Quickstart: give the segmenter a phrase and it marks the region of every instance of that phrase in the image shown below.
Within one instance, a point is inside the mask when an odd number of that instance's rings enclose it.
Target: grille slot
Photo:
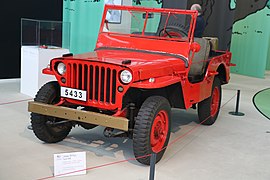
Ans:
[[[98,66],[100,65],[93,65],[73,63],[68,63],[67,66],[69,73],[68,81],[68,85],[72,88],[83,90],[87,91],[87,100],[90,102],[98,102],[101,104],[109,103],[110,104],[115,104],[116,102],[116,96],[117,70],[106,66],[107,65]]]

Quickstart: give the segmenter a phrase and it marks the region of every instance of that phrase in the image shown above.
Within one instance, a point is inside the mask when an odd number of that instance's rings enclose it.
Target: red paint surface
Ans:
[[[47,74],[54,74],[61,86],[69,87],[77,89],[83,89],[89,92],[93,89],[102,89],[103,87],[96,82],[102,81],[100,71],[98,71],[99,75],[94,76],[92,87],[85,87],[87,84],[79,85],[87,79],[88,74],[84,73],[80,76],[79,71],[83,71],[91,66],[105,69],[104,81],[113,81],[112,76],[106,76],[110,71],[107,69],[115,70],[116,73],[116,94],[114,98],[111,91],[106,94],[106,92],[92,93],[92,101],[89,94],[88,100],[84,102],[70,99],[66,99],[68,102],[84,106],[91,106],[103,109],[113,110],[121,111],[123,97],[129,88],[133,87],[147,89],[160,88],[168,86],[176,83],[180,83],[182,87],[185,106],[186,110],[194,104],[199,102],[205,99],[211,95],[212,85],[214,78],[218,73],[217,70],[221,65],[225,67],[226,73],[226,83],[229,79],[231,52],[223,52],[224,54],[211,59],[205,76],[202,82],[192,84],[189,82],[188,77],[189,68],[192,63],[192,50],[194,51],[193,37],[195,24],[198,12],[186,10],[145,8],[141,7],[115,6],[105,6],[105,12],[109,9],[132,10],[147,12],[159,12],[191,15],[191,26],[188,37],[185,41],[173,38],[159,37],[151,37],[135,35],[123,35],[115,33],[106,32],[102,32],[104,23],[102,24],[95,51],[79,55],[55,59],[51,61],[51,69],[45,69],[43,72]],[[132,82],[128,84],[124,84],[119,80],[119,76],[122,70],[129,70],[132,74],[133,78]],[[61,77],[55,70],[56,64],[63,61],[67,66],[67,73]],[[124,92],[117,92],[117,86],[123,86]],[[109,102],[102,102],[102,97],[108,96]],[[104,84],[105,88],[113,88],[111,84]],[[122,64],[126,60],[130,60],[131,64]],[[61,83],[61,78],[67,79],[66,83]],[[149,82],[149,78],[154,78],[155,82]],[[106,14],[104,13],[103,18],[103,22],[105,21]],[[115,102],[112,101],[115,97]],[[77,77],[80,77],[80,81]]]

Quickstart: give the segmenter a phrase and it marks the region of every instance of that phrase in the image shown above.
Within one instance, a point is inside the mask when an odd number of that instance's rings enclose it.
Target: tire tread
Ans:
[[[169,116],[169,123],[170,121],[170,105],[167,99],[163,97],[159,96],[152,96],[148,98],[147,98],[141,107],[135,120],[135,123],[133,135],[133,146],[134,154],[136,158],[146,155],[151,154],[152,152],[151,148],[149,147],[150,141],[150,135],[152,122],[155,117],[155,115],[158,110],[161,106],[165,106]],[[150,163],[150,157],[148,156],[143,158],[137,159],[140,163],[147,165],[151,164]],[[165,151],[165,149],[164,149],[159,153],[157,155],[157,162],[160,160],[163,155]],[[167,140],[164,145],[165,146],[167,145],[170,134],[170,122],[169,125],[169,131],[167,136]]]

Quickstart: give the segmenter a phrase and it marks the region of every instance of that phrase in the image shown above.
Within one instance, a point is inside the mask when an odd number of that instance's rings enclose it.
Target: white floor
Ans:
[[[230,84],[223,86],[223,105],[218,120],[214,125],[209,127],[203,126],[199,126],[182,138],[179,138],[193,128],[197,126],[197,117],[195,109],[187,112],[173,109],[173,126],[171,136],[171,142],[178,138],[180,139],[172,144],[167,150],[163,158],[156,166],[156,180],[163,180],[186,179],[215,180],[220,179],[229,180],[270,180],[270,121],[260,114],[253,105],[252,100],[255,93],[264,88],[269,88],[270,84],[270,74],[268,73],[266,79],[261,79],[253,78],[232,74],[232,78]],[[128,139],[120,138],[112,138],[110,139],[103,137],[103,128],[100,127],[89,131],[76,127],[63,142],[55,144],[44,144],[35,137],[32,131],[27,129],[30,122],[27,110],[27,101],[17,102],[8,104],[11,102],[30,99],[31,98],[19,93],[20,80],[0,80],[0,118],[2,126],[0,133],[0,157],[1,161],[0,168],[0,179],[3,180],[21,179],[19,180],[37,179],[49,177],[53,176],[53,154],[57,153],[86,151],[87,159],[87,168],[91,168],[97,166],[127,159],[133,158],[132,141]],[[135,161],[127,160],[129,161],[94,169],[88,170],[86,175],[61,178],[69,180],[78,179],[102,179],[145,180],[149,179],[149,167],[141,165]],[[235,106],[235,95],[237,89],[241,89],[241,100],[240,111],[245,113],[244,117],[229,116],[228,112],[233,111]],[[226,104],[224,104],[233,97],[234,98]]]

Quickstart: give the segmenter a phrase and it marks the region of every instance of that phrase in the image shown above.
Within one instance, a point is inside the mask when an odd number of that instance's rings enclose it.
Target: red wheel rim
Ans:
[[[217,87],[215,87],[212,95],[211,110],[211,116],[213,117],[217,114],[219,106],[220,96],[219,88]]]
[[[168,128],[169,119],[168,121],[168,115],[166,111],[163,110],[159,112],[155,118],[153,124],[152,124],[150,141],[152,149],[153,152],[157,153],[161,151],[164,145],[167,138],[168,130],[169,126]]]

